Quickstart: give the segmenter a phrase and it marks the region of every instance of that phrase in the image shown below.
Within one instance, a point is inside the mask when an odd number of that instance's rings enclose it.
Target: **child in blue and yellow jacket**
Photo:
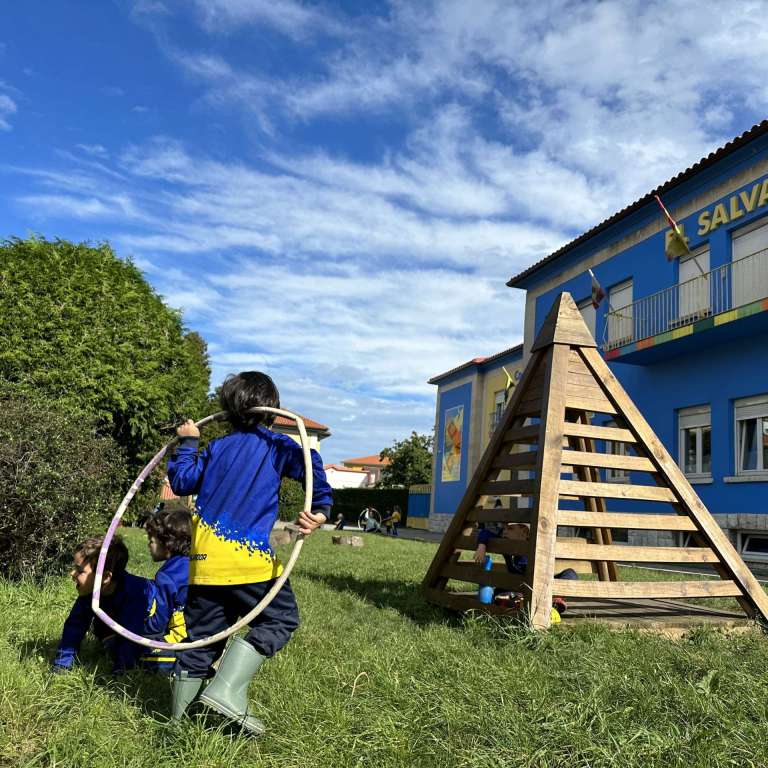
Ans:
[[[303,481],[305,470],[302,448],[290,437],[270,430],[274,414],[248,412],[255,406],[279,407],[279,394],[271,378],[262,372],[244,372],[227,378],[220,389],[220,401],[235,431],[211,443],[202,453],[198,449],[199,430],[190,419],[178,429],[180,443],[167,468],[172,491],[179,496],[197,494],[193,518],[189,586],[185,615],[188,636],[191,641],[222,631],[248,612],[266,595],[283,568],[270,546],[269,536],[278,514],[278,496],[282,477]],[[220,661],[215,676],[200,696],[201,702],[255,734],[263,732],[263,725],[247,711],[247,686],[265,658],[275,655],[288,641],[299,624],[298,607],[288,581],[268,606],[252,623],[245,639],[234,637]],[[205,679],[212,675],[212,665],[223,653],[225,642],[183,652],[179,656],[173,686],[172,717],[179,718],[197,695]],[[306,536],[328,519],[333,497],[318,452],[312,451],[313,491],[312,512],[301,512],[297,522],[302,533]]]
[[[122,637],[96,617],[91,606],[91,602],[99,553],[103,542],[103,537],[92,537],[81,542],[75,549],[71,574],[78,596],[64,624],[62,635],[53,663],[53,669],[58,672],[70,670],[73,666],[83,639],[91,628],[112,660],[114,674],[120,674],[137,666],[143,648]],[[121,625],[137,634],[143,634],[144,625],[154,594],[154,588],[150,580],[127,572],[128,551],[120,536],[114,536],[107,554],[102,581],[100,605],[107,614]]]
[[[182,502],[166,502],[148,519],[145,526],[150,554],[154,562],[163,562],[154,579],[154,596],[144,628],[144,635],[150,638],[180,644],[186,637],[184,610],[187,595],[189,574],[189,554],[191,535],[191,514]],[[161,649],[146,649],[141,659],[143,668],[158,672],[171,672],[175,666],[176,654],[172,651]]]

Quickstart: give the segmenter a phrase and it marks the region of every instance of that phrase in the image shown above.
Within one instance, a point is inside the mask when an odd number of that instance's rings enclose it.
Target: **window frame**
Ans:
[[[759,538],[768,539],[768,533],[762,531],[750,530],[737,530],[737,549],[740,555],[745,559],[749,558],[750,560],[768,562],[768,553],[764,552],[749,552],[747,548],[749,539],[753,537]]]
[[[678,465],[688,480],[712,480],[712,438],[711,405],[700,405],[682,408],[677,410],[678,424]],[[696,472],[690,472],[686,471],[686,456],[685,433],[690,430],[696,430]],[[703,470],[703,432],[704,428],[709,428],[710,440],[710,469],[708,473]]]
[[[596,339],[597,320],[597,310],[593,305],[591,297],[578,301],[577,307],[588,329],[592,335],[592,337]],[[583,312],[584,308],[589,310],[589,316],[592,320],[592,324],[588,321]]]
[[[635,335],[634,316],[633,310],[628,316],[619,317],[615,314],[618,310],[634,306],[634,292],[633,277],[609,287],[607,295],[608,306],[607,327],[608,344],[612,347],[622,346],[632,341]],[[611,299],[618,293],[630,289],[630,300],[628,304],[623,304],[619,307],[615,306]],[[623,334],[626,325],[629,334]]]
[[[734,400],[734,441],[735,477],[747,477],[764,478],[768,472],[768,466],[765,466],[763,453],[762,436],[765,432],[764,422],[768,425],[768,393]],[[740,423],[756,419],[756,440],[759,444],[756,448],[756,455],[757,465],[755,469],[742,469],[742,447],[740,437]]]

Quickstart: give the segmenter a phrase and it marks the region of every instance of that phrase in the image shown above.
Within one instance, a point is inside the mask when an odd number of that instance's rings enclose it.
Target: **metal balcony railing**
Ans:
[[[728,263],[685,282],[670,287],[622,307],[610,307],[606,319],[603,336],[603,351],[609,350],[688,325],[698,320],[740,307],[768,296],[768,248],[733,262]]]

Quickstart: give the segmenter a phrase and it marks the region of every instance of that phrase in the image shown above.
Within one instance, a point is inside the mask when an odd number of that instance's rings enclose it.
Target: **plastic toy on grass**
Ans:
[[[365,532],[378,532],[381,530],[382,518],[379,512],[374,507],[366,507],[361,513],[358,519],[358,527]]]
[[[130,502],[146,479],[173,446],[178,442],[178,438],[174,438],[161,448],[139,474],[121,502],[113,518],[103,542],[97,563],[92,600],[92,608],[96,616],[117,633],[133,642],[147,647],[177,651],[185,651],[206,646],[225,639],[247,625],[267,607],[289,577],[302,548],[304,536],[299,534],[295,542],[289,559],[282,573],[261,601],[248,613],[227,629],[208,637],[193,642],[178,644],[148,639],[129,630],[119,624],[100,607],[101,588],[107,553],[120,521]],[[305,490],[304,511],[311,512],[313,489],[313,475],[308,436],[303,420],[297,415],[289,411],[265,406],[251,408],[251,412],[268,412],[294,420],[299,431],[305,467]],[[198,429],[214,421],[226,419],[227,413],[222,411],[195,422]]]

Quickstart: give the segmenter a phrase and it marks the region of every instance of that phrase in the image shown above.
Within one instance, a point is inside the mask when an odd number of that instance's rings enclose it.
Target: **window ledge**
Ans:
[[[768,472],[753,472],[755,473],[733,476],[728,476],[723,478],[723,483],[734,483],[757,482],[768,482]]]
[[[689,474],[685,476],[689,483],[693,485],[708,484],[713,484],[713,479],[712,475],[706,474]],[[768,480],[768,474],[767,477]]]

